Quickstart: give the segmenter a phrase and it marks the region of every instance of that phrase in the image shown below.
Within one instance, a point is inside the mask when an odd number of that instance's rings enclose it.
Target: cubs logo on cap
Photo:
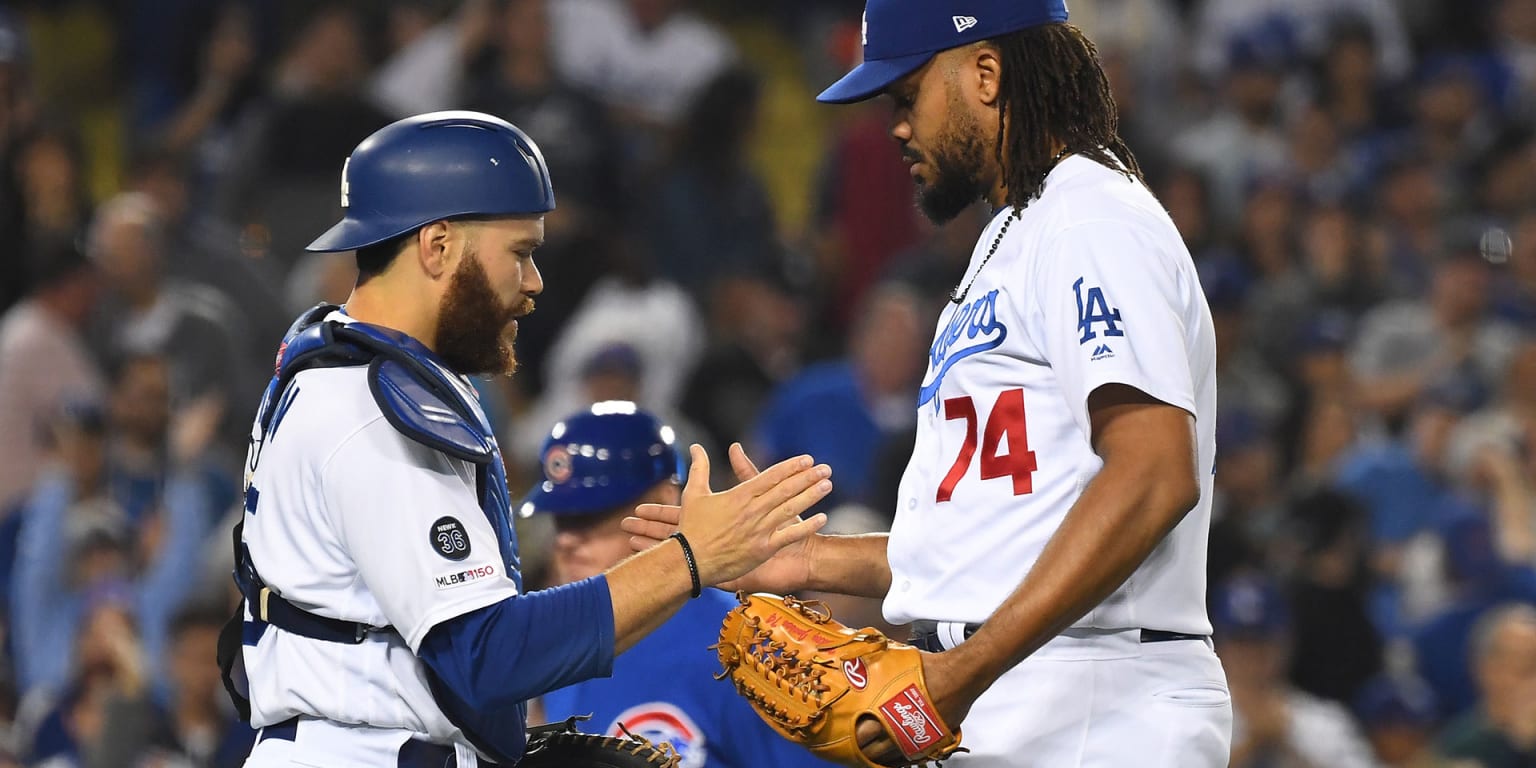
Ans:
[[[1027,28],[1065,21],[1069,18],[1065,0],[958,0],[939,4],[928,0],[868,0],[862,24],[863,62],[819,95],[818,101],[829,103],[851,103],[874,97],[895,81],[918,69],[939,52]]]

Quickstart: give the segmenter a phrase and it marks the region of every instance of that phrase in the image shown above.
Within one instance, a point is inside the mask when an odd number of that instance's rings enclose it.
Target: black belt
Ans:
[[[454,748],[419,740],[413,739],[402,744],[398,756],[396,768],[459,768]],[[299,720],[297,716],[276,724],[262,728],[257,735],[257,743],[270,739],[294,741]],[[484,768],[496,768],[496,764],[481,760],[478,764]]]
[[[945,651],[938,634],[938,622],[930,620],[918,620],[911,623],[909,644],[922,650],[936,653]],[[1142,628],[1140,632],[1140,643],[1150,643],[1189,640],[1205,640],[1208,636]],[[970,638],[982,625],[973,623],[964,625],[964,638]]]

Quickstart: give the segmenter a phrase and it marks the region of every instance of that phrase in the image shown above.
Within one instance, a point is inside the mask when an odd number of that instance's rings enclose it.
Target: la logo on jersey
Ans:
[[[682,709],[665,702],[655,701],[632,706],[618,715],[606,730],[607,735],[618,738],[624,738],[624,730],[647,739],[655,744],[670,743],[680,756],[679,768],[701,768],[707,763],[707,751],[702,730]]]
[[[1120,311],[1116,308],[1110,308],[1102,289],[1096,286],[1090,287],[1084,292],[1084,278],[1080,277],[1072,286],[1075,293],[1078,318],[1078,327],[1081,333],[1080,344],[1084,344],[1098,337],[1100,332],[1106,337],[1119,337],[1125,334],[1116,323],[1122,322]],[[1102,344],[1094,350],[1093,360],[1113,355],[1107,345]],[[1104,327],[1099,332],[1095,332],[1095,325],[1103,323]]]

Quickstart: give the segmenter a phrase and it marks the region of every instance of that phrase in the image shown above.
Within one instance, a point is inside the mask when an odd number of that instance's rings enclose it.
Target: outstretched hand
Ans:
[[[800,544],[826,524],[826,516],[821,513],[802,520],[798,516],[831,492],[830,467],[814,464],[810,456],[792,457],[758,473],[737,446],[733,446],[732,462],[742,482],[730,489],[716,493],[709,488],[709,457],[701,446],[690,446],[691,466],[680,506],[648,504],[637,507],[634,517],[624,519],[624,527],[636,549],[647,549],[680,529],[694,551],[701,581],[708,586],[722,586],[753,570],[785,548]],[[750,477],[742,477],[745,467],[751,467]]]
[[[814,533],[826,523],[824,512],[802,521],[787,519],[780,533],[789,533],[789,538],[780,537],[786,543],[760,565],[739,578],[726,580],[715,585],[724,590],[785,594],[807,588],[810,580],[811,552],[817,539]],[[687,501],[685,493],[684,506],[653,504],[639,505],[633,515],[622,520],[622,529],[631,535],[630,543],[633,549],[639,552],[654,546],[678,529]],[[733,443],[728,452],[731,465],[741,487],[763,476],[738,442]],[[811,523],[815,526],[807,533],[800,527]],[[690,471],[690,482],[696,475],[697,467]],[[692,533],[684,533],[692,542]]]

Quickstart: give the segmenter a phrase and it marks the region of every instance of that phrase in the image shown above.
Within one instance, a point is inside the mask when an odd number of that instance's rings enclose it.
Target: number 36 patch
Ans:
[[[462,561],[470,555],[471,547],[468,533],[460,521],[450,515],[438,519],[432,524],[429,534],[429,539],[435,551],[444,558],[454,561]]]

